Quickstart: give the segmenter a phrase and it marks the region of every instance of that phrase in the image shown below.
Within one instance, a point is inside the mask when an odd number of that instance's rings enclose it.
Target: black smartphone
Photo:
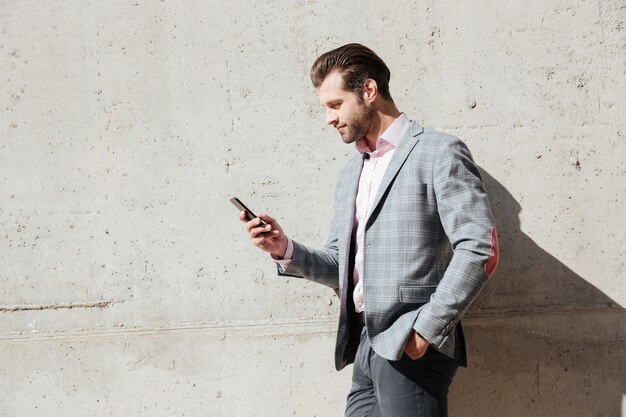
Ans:
[[[241,202],[237,197],[230,198],[230,202],[241,211],[245,211],[246,213],[246,219],[249,221],[257,217],[254,213]],[[261,225],[265,225],[266,223],[265,222],[261,220]]]

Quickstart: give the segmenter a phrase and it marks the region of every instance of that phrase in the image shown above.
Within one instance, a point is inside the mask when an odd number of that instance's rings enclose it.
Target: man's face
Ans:
[[[320,102],[326,111],[326,123],[337,129],[344,143],[352,143],[365,136],[370,130],[372,119],[375,113],[373,109],[369,107],[365,101],[354,93],[344,89],[343,77],[339,72],[335,71],[327,76],[317,90]]]

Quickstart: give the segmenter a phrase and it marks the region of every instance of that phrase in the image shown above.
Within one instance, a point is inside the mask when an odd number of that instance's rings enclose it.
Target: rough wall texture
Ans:
[[[311,62],[320,52],[354,40],[378,50],[393,71],[391,89],[398,107],[423,124],[457,134],[468,143],[483,170],[500,233],[503,259],[498,271],[466,318],[471,368],[460,371],[451,391],[451,416],[626,416],[626,221],[623,214],[626,191],[626,6],[622,0],[501,2],[401,1],[390,8],[383,2],[333,2],[325,0],[253,2],[179,1],[0,1],[0,386],[0,416],[130,416],[341,416],[351,372],[334,372],[332,362],[337,300],[330,290],[297,280],[277,279],[270,261],[248,244],[228,198],[236,194],[254,209],[275,214],[292,237],[315,246],[324,242],[332,209],[332,192],[336,173],[353,151],[323,126],[323,115],[306,75]]]

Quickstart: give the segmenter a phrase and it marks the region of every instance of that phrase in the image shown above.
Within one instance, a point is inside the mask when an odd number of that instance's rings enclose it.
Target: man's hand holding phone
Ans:
[[[257,216],[236,197],[230,198],[230,202],[240,210],[240,220],[246,224],[246,228],[249,234],[251,240],[254,245],[269,253],[275,258],[280,259],[284,257],[288,244],[288,239],[285,235],[282,229],[275,219],[265,214]]]
[[[247,220],[246,211],[240,211],[240,220],[246,224],[246,228],[249,234],[250,239],[254,245],[265,251],[270,253],[274,257],[279,259],[283,258],[287,249],[288,240],[279,224],[270,216],[265,214],[261,214],[251,220]]]

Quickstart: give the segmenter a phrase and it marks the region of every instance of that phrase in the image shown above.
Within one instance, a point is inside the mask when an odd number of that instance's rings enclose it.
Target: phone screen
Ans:
[[[237,197],[230,198],[230,202],[241,211],[245,211],[246,213],[246,219],[249,221],[257,217],[254,213],[241,202]],[[263,220],[261,224],[266,224]]]

